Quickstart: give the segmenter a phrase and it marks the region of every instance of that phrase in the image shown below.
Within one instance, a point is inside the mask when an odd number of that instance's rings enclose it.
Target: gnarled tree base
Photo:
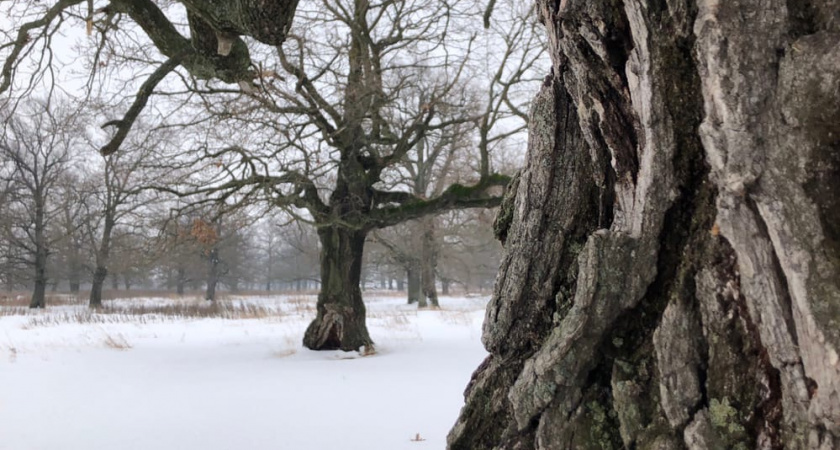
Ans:
[[[323,309],[323,313],[319,312],[318,316],[308,327],[305,333],[303,341],[304,346],[312,350],[328,350],[361,351],[369,352],[373,350],[373,345],[364,322],[365,318],[364,311],[359,318],[359,313],[352,308],[336,304],[326,304]]]
[[[318,296],[317,315],[306,331],[303,342],[307,348],[314,350],[372,351],[372,343],[365,323],[366,311],[360,288],[361,268],[366,232],[359,230],[355,230],[334,226],[325,226],[318,229],[321,246],[321,291]]]

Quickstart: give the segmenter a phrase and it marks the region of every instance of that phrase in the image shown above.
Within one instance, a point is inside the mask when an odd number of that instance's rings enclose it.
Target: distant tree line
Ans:
[[[103,290],[157,289],[182,294],[203,291],[208,300],[216,299],[216,291],[312,291],[320,288],[320,245],[316,230],[283,213],[256,216],[251,209],[223,209],[206,205],[184,207],[177,198],[155,188],[173,166],[161,164],[158,156],[173,147],[173,136],[146,128],[120,152],[104,158],[98,156],[94,137],[83,128],[84,117],[66,101],[51,103],[34,100],[23,105],[13,116],[3,117],[7,129],[0,139],[0,284],[6,292],[32,291],[31,307],[44,307],[48,291],[90,295],[91,306],[102,306]],[[419,301],[415,281],[423,263],[432,269],[432,281],[448,295],[451,290],[468,291],[491,288],[501,251],[489,232],[493,211],[456,211],[434,218],[408,222],[373,234],[362,272],[361,289],[405,290],[409,302]],[[431,225],[436,231],[431,240],[419,230]],[[424,245],[435,249],[424,253]]]

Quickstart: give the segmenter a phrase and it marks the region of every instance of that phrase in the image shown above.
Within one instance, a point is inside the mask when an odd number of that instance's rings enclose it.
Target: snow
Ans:
[[[42,312],[0,316],[0,450],[75,449],[220,449],[361,450],[441,449],[463,403],[463,391],[472,373],[486,355],[479,338],[487,298],[441,298],[442,310],[419,310],[404,304],[403,298],[378,296],[367,299],[370,332],[377,345],[377,354],[363,357],[356,353],[306,351],[299,341],[313,314],[314,297],[233,298],[228,305],[258,305],[266,315],[254,318],[175,317],[157,314],[117,314],[87,315],[83,306],[57,306]],[[170,299],[141,299],[112,302],[113,307],[128,310],[139,305],[165,305]]]

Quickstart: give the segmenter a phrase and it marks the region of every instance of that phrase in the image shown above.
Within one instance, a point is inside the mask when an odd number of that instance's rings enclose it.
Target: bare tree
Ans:
[[[407,282],[406,291],[408,304],[418,303],[418,307],[428,307],[426,297],[423,292],[422,261],[421,248],[422,244],[423,228],[418,221],[409,221],[373,233],[370,239],[372,243],[382,247],[387,255],[384,260],[399,267],[401,272],[400,277],[400,282]]]
[[[9,54],[0,76],[0,93],[9,89],[26,56],[49,47],[51,34],[65,17],[86,20],[97,34],[99,43],[91,52],[91,68],[112,71],[117,54],[112,42],[124,36],[123,44],[148,41],[167,58],[145,80],[124,117],[107,123],[116,132],[100,151],[109,155],[119,148],[154,92],[167,89],[167,97],[194,100],[188,107],[210,111],[217,122],[236,127],[232,134],[241,145],[222,145],[231,135],[212,130],[194,141],[205,156],[199,164],[219,163],[217,177],[200,175],[173,189],[182,194],[189,192],[209,201],[245,204],[260,201],[297,211],[317,227],[323,253],[318,314],[303,339],[309,348],[356,350],[373,344],[364,323],[365,309],[359,286],[365,236],[372,230],[456,208],[486,207],[499,204],[501,188],[509,178],[494,171],[491,144],[508,136],[502,116],[524,116],[513,93],[535,56],[503,60],[495,78],[487,83],[499,87],[490,101],[476,104],[463,96],[483,70],[474,56],[481,46],[470,23],[469,5],[449,2],[432,6],[425,0],[378,3],[325,0],[306,4],[298,18],[304,25],[290,30],[288,24],[297,4],[292,2],[238,2],[236,8],[226,8],[204,1],[185,2],[191,37],[184,38],[167,15],[173,12],[150,1],[114,1],[99,10],[81,7],[81,2],[66,0],[50,8],[27,11],[10,8],[10,18],[22,29],[15,40],[2,48]],[[445,187],[434,197],[419,196],[388,181],[399,173],[398,164],[415,152],[420,142],[455,125],[466,126],[464,132],[476,136],[471,152],[477,161],[472,175]],[[155,61],[155,52],[141,43],[125,61]],[[169,73],[180,77],[189,92],[182,92],[163,82]],[[187,124],[212,124],[210,119],[184,119]],[[250,48],[240,36],[249,36],[268,47],[252,42]],[[225,84],[197,80],[216,80],[240,86],[236,90]]]
[[[244,264],[249,250],[241,231],[250,225],[240,214],[210,210],[203,215],[208,219],[197,219],[193,221],[191,236],[198,242],[202,249],[201,255],[206,264],[205,293],[205,300],[212,301],[216,300],[217,287],[221,284],[226,284],[231,290],[237,290],[239,283],[247,277],[239,270]]]
[[[271,217],[259,226],[259,232],[255,234],[257,241],[253,244],[259,249],[260,257],[259,271],[261,275],[265,290],[277,289],[281,288],[301,291],[316,285],[319,279],[319,245],[317,235],[312,228],[285,215],[278,214]]]
[[[302,291],[318,285],[320,270],[320,245],[317,233],[309,227],[303,226],[299,223],[290,223],[279,230],[279,238],[282,244],[280,255],[282,262],[280,269],[281,280],[287,282],[294,290]]]
[[[83,176],[71,167],[61,176],[56,188],[50,197],[57,210],[57,213],[49,231],[50,239],[54,242],[51,249],[52,256],[48,268],[48,275],[55,290],[62,281],[67,281],[71,293],[77,294],[85,274],[89,269],[89,259],[90,253],[85,245],[83,227],[91,218],[88,213],[88,198],[90,193]]]
[[[492,224],[494,215],[489,211],[456,211],[440,217],[436,228],[437,238],[440,242],[437,263],[437,274],[445,291],[457,284],[467,292],[491,288],[495,279],[503,249],[493,235]]]
[[[3,287],[9,292],[13,291],[20,282],[22,278],[21,273],[21,264],[24,259],[20,254],[21,249],[14,245],[14,211],[12,199],[12,192],[13,180],[10,178],[3,180],[0,189],[0,243],[3,247],[0,251],[0,276],[2,279]],[[5,162],[5,158],[0,161]]]
[[[251,204],[257,199],[292,210],[306,210],[300,216],[314,224],[318,231],[321,251],[321,287],[316,318],[307,330],[304,341],[309,348],[354,350],[373,346],[364,323],[365,311],[360,288],[364,242],[370,231],[449,210],[497,205],[507,176],[491,171],[492,146],[517,133],[521,125],[499,132],[500,117],[519,117],[510,110],[516,101],[504,90],[490,107],[468,96],[471,80],[466,76],[473,38],[449,26],[458,8],[427,9],[425,2],[370,4],[360,1],[346,3],[327,1],[315,3],[300,34],[290,33],[292,43],[277,51],[280,65],[286,76],[264,84],[259,92],[205,104],[224,123],[237,123],[239,145],[210,150],[210,139],[199,164],[205,166],[216,160],[222,169],[212,178],[185,179],[178,195],[190,193],[215,201]],[[406,159],[429,156],[423,146],[427,142],[445,141],[456,132],[466,142],[472,137],[475,142],[454,148],[472,155],[480,162],[458,180],[444,179],[436,190],[423,188],[414,192],[403,183]],[[495,82],[514,85],[523,79],[531,62],[523,69]],[[350,34],[338,40],[334,24],[343,26]],[[424,170],[431,177],[430,166],[439,163],[436,156]],[[320,27],[327,29],[323,34],[312,32]],[[277,117],[267,121],[266,114],[272,113]]]
[[[141,86],[133,103],[123,118],[107,124],[116,128],[115,136],[102,149],[102,154],[111,154],[119,148],[158,84],[177,67],[182,67],[198,79],[214,79],[250,86],[259,76],[252,63],[248,46],[240,36],[248,36],[263,44],[277,46],[284,41],[297,5],[296,0],[235,0],[223,6],[211,0],[194,0],[176,3],[186,8],[190,34],[187,38],[180,33],[175,21],[170,19],[157,3],[150,0],[115,0],[96,10],[93,1],[79,0],[61,0],[48,5],[35,1],[6,2],[0,6],[10,28],[0,47],[4,60],[0,73],[0,94],[17,89],[22,97],[32,92],[47,74],[53,82],[53,37],[70,21],[87,27],[89,33],[96,32],[98,39],[91,67],[95,70],[108,64],[103,59],[109,36],[120,33],[127,18],[140,29],[167,60],[156,68]]]
[[[9,201],[14,220],[12,233],[13,245],[19,248],[34,272],[34,288],[30,308],[45,308],[45,292],[47,284],[47,262],[52,246],[61,236],[50,236],[48,227],[58,220],[61,210],[54,197],[60,187],[59,183],[65,174],[73,152],[81,143],[78,124],[74,122],[72,112],[66,103],[51,103],[32,101],[27,103],[14,114],[3,118],[4,132],[0,139],[0,155],[5,163],[3,176],[5,181],[10,183]]]
[[[141,229],[149,222],[143,218],[144,210],[157,199],[154,193],[147,189],[153,179],[162,175],[160,160],[170,142],[167,133],[155,132],[145,127],[142,133],[135,133],[119,152],[102,157],[100,168],[89,175],[92,181],[89,185],[92,199],[89,203],[90,220],[86,221],[85,234],[94,256],[94,263],[89,300],[89,306],[93,308],[102,306],[102,289],[109,272],[114,244],[114,236],[119,226],[123,227],[123,234],[129,233],[132,228]],[[119,276],[116,271],[110,274],[114,277]],[[124,277],[128,277],[129,273],[123,273]],[[137,258],[130,258],[137,263]]]

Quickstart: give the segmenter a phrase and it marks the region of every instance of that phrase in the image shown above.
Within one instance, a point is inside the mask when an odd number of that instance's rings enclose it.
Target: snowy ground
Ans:
[[[367,299],[370,332],[378,347],[374,356],[332,352],[311,352],[301,347],[300,338],[313,313],[314,297],[277,297],[232,299],[222,303],[228,307],[207,317],[198,317],[206,306],[198,300],[177,302],[185,317],[176,310],[163,310],[176,301],[168,299],[142,299],[113,301],[107,313],[90,315],[82,306],[56,306],[37,313],[0,306],[0,450],[71,449],[204,449],[357,450],[441,449],[463,402],[462,393],[472,372],[486,355],[479,341],[486,298],[442,298],[440,311],[419,311],[395,297],[372,296]]]

